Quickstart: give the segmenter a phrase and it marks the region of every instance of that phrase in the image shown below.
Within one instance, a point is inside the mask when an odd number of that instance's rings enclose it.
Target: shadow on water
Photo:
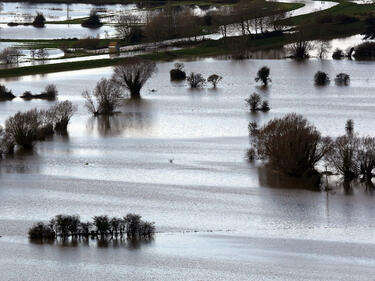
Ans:
[[[12,154],[4,156],[7,161],[4,161],[0,167],[0,173],[17,173],[21,174],[34,173],[38,173],[40,165],[38,165],[39,161],[39,156],[35,149],[36,148],[31,149],[27,149],[19,148]],[[33,159],[33,163],[31,166],[29,159]]]
[[[131,134],[135,132],[138,133],[143,131],[149,128],[152,121],[152,116],[153,114],[149,102],[141,100],[137,101],[126,100],[123,104],[122,111],[112,115],[104,115],[95,117],[91,117],[88,119],[86,127],[90,133],[96,133],[104,137],[118,136],[123,134],[127,132]]]
[[[312,179],[308,178],[293,178],[278,172],[274,170],[268,166],[263,166],[258,168],[258,172],[259,184],[265,187],[285,189],[302,189],[314,191],[320,191],[320,187],[316,185],[316,181]]]
[[[72,237],[64,239],[60,238],[54,240],[47,240],[33,239],[29,239],[30,243],[42,246],[46,245],[51,246],[56,246],[60,248],[76,248],[81,247],[104,248],[124,249],[133,250],[138,250],[147,245],[149,246],[153,244],[154,240],[152,239],[115,239],[117,238],[109,239],[93,238],[87,237],[89,238],[83,237]]]

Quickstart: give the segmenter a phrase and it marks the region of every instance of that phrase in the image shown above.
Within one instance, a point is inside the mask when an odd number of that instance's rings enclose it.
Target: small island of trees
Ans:
[[[142,239],[152,239],[155,233],[155,227],[153,222],[143,221],[141,215],[130,213],[121,218],[115,217],[110,217],[106,215],[94,216],[92,221],[83,222],[78,215],[57,215],[47,223],[39,222],[32,226],[28,231],[28,235],[31,240],[48,241],[59,239],[66,240],[64,239],[89,238],[104,240],[107,239],[124,239],[124,238],[133,240]]]

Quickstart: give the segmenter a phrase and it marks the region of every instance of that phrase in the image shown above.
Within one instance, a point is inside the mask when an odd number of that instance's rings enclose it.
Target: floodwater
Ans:
[[[79,107],[71,122],[68,136],[56,136],[50,140],[38,143],[32,152],[19,152],[0,163],[0,280],[146,280],[372,280],[375,272],[375,226],[373,189],[356,186],[349,193],[339,187],[330,193],[309,191],[303,183],[283,178],[262,167],[262,163],[248,164],[244,158],[248,146],[247,125],[250,120],[263,122],[290,112],[301,113],[317,126],[323,135],[337,136],[343,133],[346,119],[353,118],[358,134],[365,135],[374,133],[373,113],[375,109],[373,62],[311,60],[303,62],[288,60],[255,60],[233,61],[207,59],[203,61],[185,62],[185,70],[199,72],[206,76],[215,72],[225,77],[217,89],[190,90],[185,83],[170,83],[168,74],[174,63],[160,63],[156,74],[148,81],[143,90],[143,100],[139,103],[124,102],[120,114],[106,118],[93,118],[85,110],[81,92],[86,89],[90,90],[101,77],[110,77],[112,68],[67,72],[2,81],[19,96],[27,89],[37,94],[49,83],[55,83],[60,91],[59,100],[69,99]],[[105,246],[92,241],[75,245],[31,244],[26,237],[27,230],[35,221],[46,220],[59,213],[80,214],[83,219],[102,214],[118,216],[130,212],[141,213],[146,220],[155,221],[158,231],[153,242],[136,245],[112,242]],[[20,110],[48,107],[54,102],[32,100],[27,102],[18,98],[12,101],[0,103],[0,125],[9,116]],[[351,75],[350,87],[339,87],[332,84],[323,88],[313,86],[313,75],[318,70],[327,71],[332,78],[341,71]],[[244,101],[254,91],[270,102],[270,113],[249,114]],[[255,72],[264,64],[271,68],[272,83],[266,90],[254,82]]]

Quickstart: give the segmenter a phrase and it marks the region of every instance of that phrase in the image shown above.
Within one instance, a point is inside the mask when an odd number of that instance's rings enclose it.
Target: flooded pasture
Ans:
[[[119,114],[105,118],[93,118],[87,113],[81,93],[85,89],[91,90],[99,79],[111,76],[112,68],[105,68],[26,77],[1,81],[19,97],[26,90],[39,94],[48,83],[55,83],[59,91],[59,100],[69,99],[79,107],[70,124],[67,136],[58,136],[37,144],[33,151],[20,151],[0,162],[0,262],[1,280],[38,279],[59,280],[147,279],[164,280],[350,280],[370,280],[375,272],[374,200],[371,189],[354,186],[350,196],[339,187],[332,192],[316,192],[305,189],[303,183],[282,179],[264,169],[261,163],[249,164],[244,157],[249,144],[247,126],[250,120],[262,122],[292,112],[301,113],[317,126],[323,135],[337,136],[343,133],[345,121],[351,117],[359,134],[365,135],[374,133],[375,81],[372,74],[375,62],[309,60],[304,62],[288,60],[254,60],[232,61],[208,59],[201,61],[184,62],[186,71],[200,72],[206,77],[214,72],[225,77],[217,89],[190,90],[185,82],[171,83],[168,74],[174,63],[159,63],[157,72],[143,88],[143,100],[137,103],[124,101]],[[103,214],[117,216],[130,212],[140,213],[148,220],[155,221],[158,233],[150,243],[135,245],[112,242],[107,246],[90,241],[74,244],[40,245],[28,242],[26,231],[36,221],[48,219],[59,213],[78,214],[84,219]],[[0,103],[0,124],[19,110],[48,107],[54,102],[16,99]],[[324,88],[314,86],[313,75],[318,70],[327,71],[332,79],[337,73],[345,72],[351,75],[350,87],[340,87],[332,83]],[[255,91],[270,102],[271,112],[250,114],[243,100]],[[262,88],[254,82],[255,73],[263,65],[270,66],[272,82],[268,88]]]

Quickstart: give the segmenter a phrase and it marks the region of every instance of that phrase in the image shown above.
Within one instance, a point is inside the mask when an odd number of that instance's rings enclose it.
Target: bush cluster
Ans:
[[[45,139],[46,136],[52,135],[56,132],[61,133],[65,133],[70,120],[76,109],[70,101],[57,102],[55,105],[46,110],[33,109],[25,112],[17,112],[15,115],[8,118],[5,123],[5,129],[1,139],[0,146],[6,148],[1,153],[8,153],[12,151],[15,145],[16,145],[26,148],[32,148],[36,141]]]
[[[245,101],[249,107],[251,112],[261,111],[266,112],[270,110],[270,109],[268,101],[262,101],[262,100],[259,94],[255,93],[252,94],[248,97],[250,98],[245,99]]]
[[[373,176],[372,172],[375,168],[375,137],[359,137],[354,131],[353,120],[348,120],[346,126],[346,134],[333,139],[328,137],[322,137],[319,131],[301,115],[293,113],[280,118],[273,119],[259,129],[256,122],[250,122],[248,127],[252,145],[247,154],[248,160],[259,159],[266,160],[273,168],[291,176],[300,177],[311,177],[318,174],[315,169],[318,163],[322,161],[326,166],[332,168],[338,173],[343,176],[345,181],[348,181],[360,177],[364,180],[370,181]]]
[[[148,239],[152,238],[155,232],[155,227],[153,222],[143,221],[141,215],[130,213],[121,218],[115,217],[110,218],[106,215],[98,216],[93,217],[93,221],[81,222],[79,215],[57,215],[47,223],[39,222],[37,223],[29,229],[28,234],[30,239],[43,239],[54,240],[58,238],[65,239],[72,237],[88,237],[104,239],[122,238],[135,239]]]

